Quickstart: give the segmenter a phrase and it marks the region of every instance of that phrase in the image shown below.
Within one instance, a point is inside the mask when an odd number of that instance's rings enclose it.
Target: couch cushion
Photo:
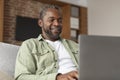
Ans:
[[[14,75],[15,63],[17,54],[19,47],[19,46],[5,43],[0,42],[0,71],[7,73],[9,75],[13,76]]]
[[[0,71],[0,80],[14,80],[14,78],[9,75],[5,73]]]

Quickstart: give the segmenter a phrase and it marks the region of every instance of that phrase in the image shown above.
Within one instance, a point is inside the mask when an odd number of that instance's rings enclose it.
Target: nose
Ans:
[[[56,26],[60,25],[59,21],[57,20],[56,19],[53,23],[54,26]]]

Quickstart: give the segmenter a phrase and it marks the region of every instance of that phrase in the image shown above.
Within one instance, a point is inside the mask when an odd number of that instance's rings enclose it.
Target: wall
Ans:
[[[68,3],[79,6],[87,7],[87,0],[57,0],[59,1]]]
[[[3,13],[4,4],[4,0],[0,0],[0,41],[3,41],[3,15],[4,11]]]
[[[16,21],[16,17],[17,15],[22,16],[34,18],[38,18],[39,14],[38,14],[42,5],[45,5],[37,1],[29,0],[5,0],[4,11],[4,29],[3,33],[4,32],[3,36],[4,36],[3,38],[4,42],[15,44],[19,44],[22,43],[15,40],[15,35]]]
[[[49,4],[55,2],[53,3],[61,6],[64,13],[63,16],[63,30],[61,36],[65,38],[70,39],[70,18],[71,12],[70,14],[71,5],[69,4],[63,3],[52,1],[45,0],[40,2],[39,1],[39,0],[27,0],[21,1],[23,0],[5,0],[4,5],[4,26],[0,28],[4,28],[2,32],[3,32],[3,37],[1,34],[0,37],[4,38],[3,39],[3,42],[14,44],[19,44],[17,45],[21,44],[22,41],[16,41],[15,39],[16,21],[16,17],[17,15],[25,17],[38,18],[39,14],[38,14],[41,8],[44,4],[49,3]],[[82,34],[86,34],[87,32],[87,8],[85,7],[80,7],[80,32],[78,33]]]
[[[120,36],[120,9],[119,11],[120,5],[120,0],[88,0],[88,34],[93,35],[105,35],[116,36]]]

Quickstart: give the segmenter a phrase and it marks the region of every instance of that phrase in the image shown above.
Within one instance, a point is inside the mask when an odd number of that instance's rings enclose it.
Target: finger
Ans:
[[[80,78],[79,77],[78,73],[76,73],[75,76],[76,79]]]
[[[68,80],[76,80],[74,77],[70,76],[68,76]]]
[[[78,79],[78,72],[77,71],[74,71],[70,74],[73,78]]]

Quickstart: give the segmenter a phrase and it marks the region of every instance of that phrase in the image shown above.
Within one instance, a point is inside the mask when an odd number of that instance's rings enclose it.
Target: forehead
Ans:
[[[46,18],[50,17],[54,17],[57,18],[62,17],[60,12],[59,11],[55,9],[49,8],[46,12],[44,17]]]

